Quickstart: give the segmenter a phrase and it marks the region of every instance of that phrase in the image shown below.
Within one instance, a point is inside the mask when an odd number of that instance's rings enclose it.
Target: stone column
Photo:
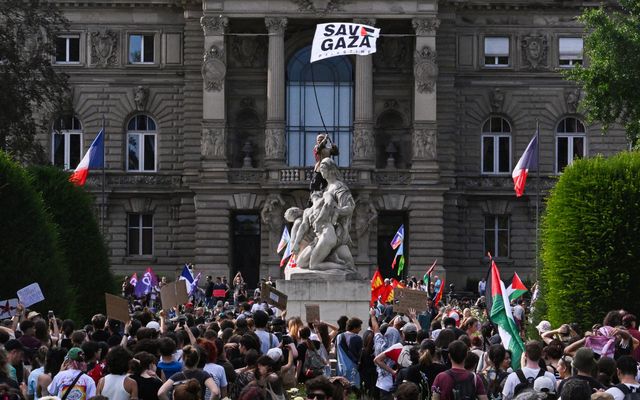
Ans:
[[[421,182],[434,182],[438,180],[437,143],[437,109],[436,105],[437,91],[436,84],[438,76],[436,45],[436,32],[440,22],[434,15],[422,18],[417,18],[412,21],[416,34],[416,47],[414,55],[414,77],[415,81],[414,94],[414,121],[412,139],[413,158],[412,159],[413,181],[417,183]]]
[[[285,158],[285,65],[284,42],[284,34],[287,24],[287,19],[282,17],[266,17],[265,22],[269,35],[268,61],[267,78],[267,117],[265,133],[265,160],[268,167],[284,166]]]
[[[227,141],[225,99],[226,55],[224,44],[224,34],[228,24],[228,18],[220,16],[203,16],[200,21],[204,34],[204,52],[201,72],[203,80],[203,111],[201,147],[202,167],[203,178],[219,181],[226,181]]]
[[[373,168],[375,165],[375,144],[373,128],[374,124],[373,117],[373,78],[372,55],[365,56],[356,56],[355,83],[355,104],[354,127],[353,140],[352,144],[353,150],[353,166],[358,167]],[[376,23],[374,19],[355,19],[353,23],[360,23],[372,26]]]

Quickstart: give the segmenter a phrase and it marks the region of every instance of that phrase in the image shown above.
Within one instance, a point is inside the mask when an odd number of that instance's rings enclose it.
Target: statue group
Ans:
[[[327,184],[312,186],[309,206],[304,209],[293,207],[286,210],[284,216],[287,221],[294,224],[291,230],[291,246],[296,258],[297,268],[292,268],[288,273],[292,276],[297,274],[319,276],[332,276],[349,279],[355,279],[359,278],[355,268],[353,257],[349,248],[352,243],[349,231],[355,206],[355,201],[347,185],[342,181],[340,172],[334,160],[328,157],[319,157],[315,170]]]

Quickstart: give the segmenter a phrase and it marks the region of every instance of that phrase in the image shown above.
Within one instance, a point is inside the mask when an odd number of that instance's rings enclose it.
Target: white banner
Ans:
[[[339,22],[333,23],[317,24],[313,42],[310,62],[314,62],[320,60],[336,56],[353,54],[358,55],[368,55],[376,52],[376,41],[380,33],[380,29],[366,25],[351,23],[344,23]]]
[[[18,297],[20,301],[25,307],[29,307],[34,304],[43,301],[45,298],[37,282],[32,284],[27,286],[21,289],[17,292]]]

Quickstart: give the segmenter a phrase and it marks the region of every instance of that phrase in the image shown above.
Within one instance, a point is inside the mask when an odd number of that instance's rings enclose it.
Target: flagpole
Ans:
[[[536,239],[535,254],[535,276],[536,282],[538,281],[539,259],[539,218],[540,196],[540,149],[541,147],[540,138],[539,121],[540,120],[536,119],[536,132],[537,154],[537,159],[536,178],[537,182],[536,187],[536,218],[535,222],[536,224],[535,228],[536,232],[535,239]]]
[[[106,210],[105,188],[106,176],[105,172],[106,162],[106,146],[105,117],[102,113],[102,125],[103,143],[102,148],[103,152],[102,159],[103,163],[102,168],[102,177],[101,194],[102,198],[101,207],[101,230],[103,237],[105,233],[104,230],[105,208]]]

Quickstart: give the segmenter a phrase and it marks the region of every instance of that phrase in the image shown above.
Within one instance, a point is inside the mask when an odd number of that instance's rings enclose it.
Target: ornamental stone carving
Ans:
[[[542,35],[529,35],[521,40],[523,63],[524,67],[533,70],[537,70],[547,68],[547,62],[548,42],[546,36]]]
[[[366,160],[372,158],[374,155],[374,143],[373,132],[371,129],[364,127],[359,127],[354,129],[353,142],[353,158],[359,160]]]
[[[298,5],[298,12],[315,13],[329,13],[333,12],[342,11],[345,4],[348,3],[348,0],[291,0]]]
[[[201,71],[206,91],[219,91],[222,89],[224,81],[226,75],[225,54],[224,50],[215,45],[212,45],[209,50],[205,52]]]
[[[118,53],[117,49],[118,43],[118,34],[112,30],[103,29],[96,32],[91,32],[90,36],[91,48],[91,54],[92,64],[101,67],[118,66]]]
[[[437,133],[436,129],[420,128],[413,131],[413,159],[434,160],[437,158]]]
[[[574,89],[570,89],[565,92],[565,99],[567,107],[568,112],[572,113],[576,113],[577,111],[580,99],[580,89],[576,88]]]
[[[229,64],[235,67],[248,68],[264,68],[266,65],[268,46],[267,42],[264,37],[242,37],[232,36],[230,39],[230,56]]]
[[[283,34],[286,29],[288,21],[287,18],[281,17],[268,17],[264,19],[267,30],[270,34]]]
[[[438,73],[438,67],[436,61],[436,51],[429,46],[424,46],[421,50],[416,51],[414,59],[414,74],[417,90],[422,93],[430,93],[434,91]]]
[[[280,128],[266,128],[265,131],[265,151],[267,159],[283,159],[285,154],[284,137],[284,129]]]
[[[435,17],[428,17],[426,18],[416,18],[412,20],[412,24],[415,31],[418,36],[430,36],[435,35],[436,31],[439,27],[440,23],[439,19]]]
[[[145,108],[148,100],[149,90],[146,88],[142,86],[137,86],[134,90],[134,99],[135,107],[137,111],[143,111]]]
[[[203,159],[220,159],[225,157],[226,145],[226,131],[223,127],[217,128],[208,127],[210,128],[203,128],[203,131],[201,141],[201,152]]]
[[[502,108],[504,104],[505,96],[503,92],[498,88],[496,88],[491,91],[490,96],[490,101],[491,107],[493,112],[498,112],[502,111]]]
[[[375,68],[404,69],[409,69],[410,67],[411,42],[408,38],[390,37],[377,43],[378,50],[374,54],[373,61]]]
[[[203,16],[200,20],[201,26],[204,32],[205,36],[223,35],[227,27],[229,22],[227,17],[219,16]]]
[[[261,213],[261,218],[264,225],[269,233],[270,248],[273,249],[277,248],[279,239],[281,234],[284,223],[284,216],[283,218],[285,202],[280,195],[272,194],[267,197],[264,203]]]

